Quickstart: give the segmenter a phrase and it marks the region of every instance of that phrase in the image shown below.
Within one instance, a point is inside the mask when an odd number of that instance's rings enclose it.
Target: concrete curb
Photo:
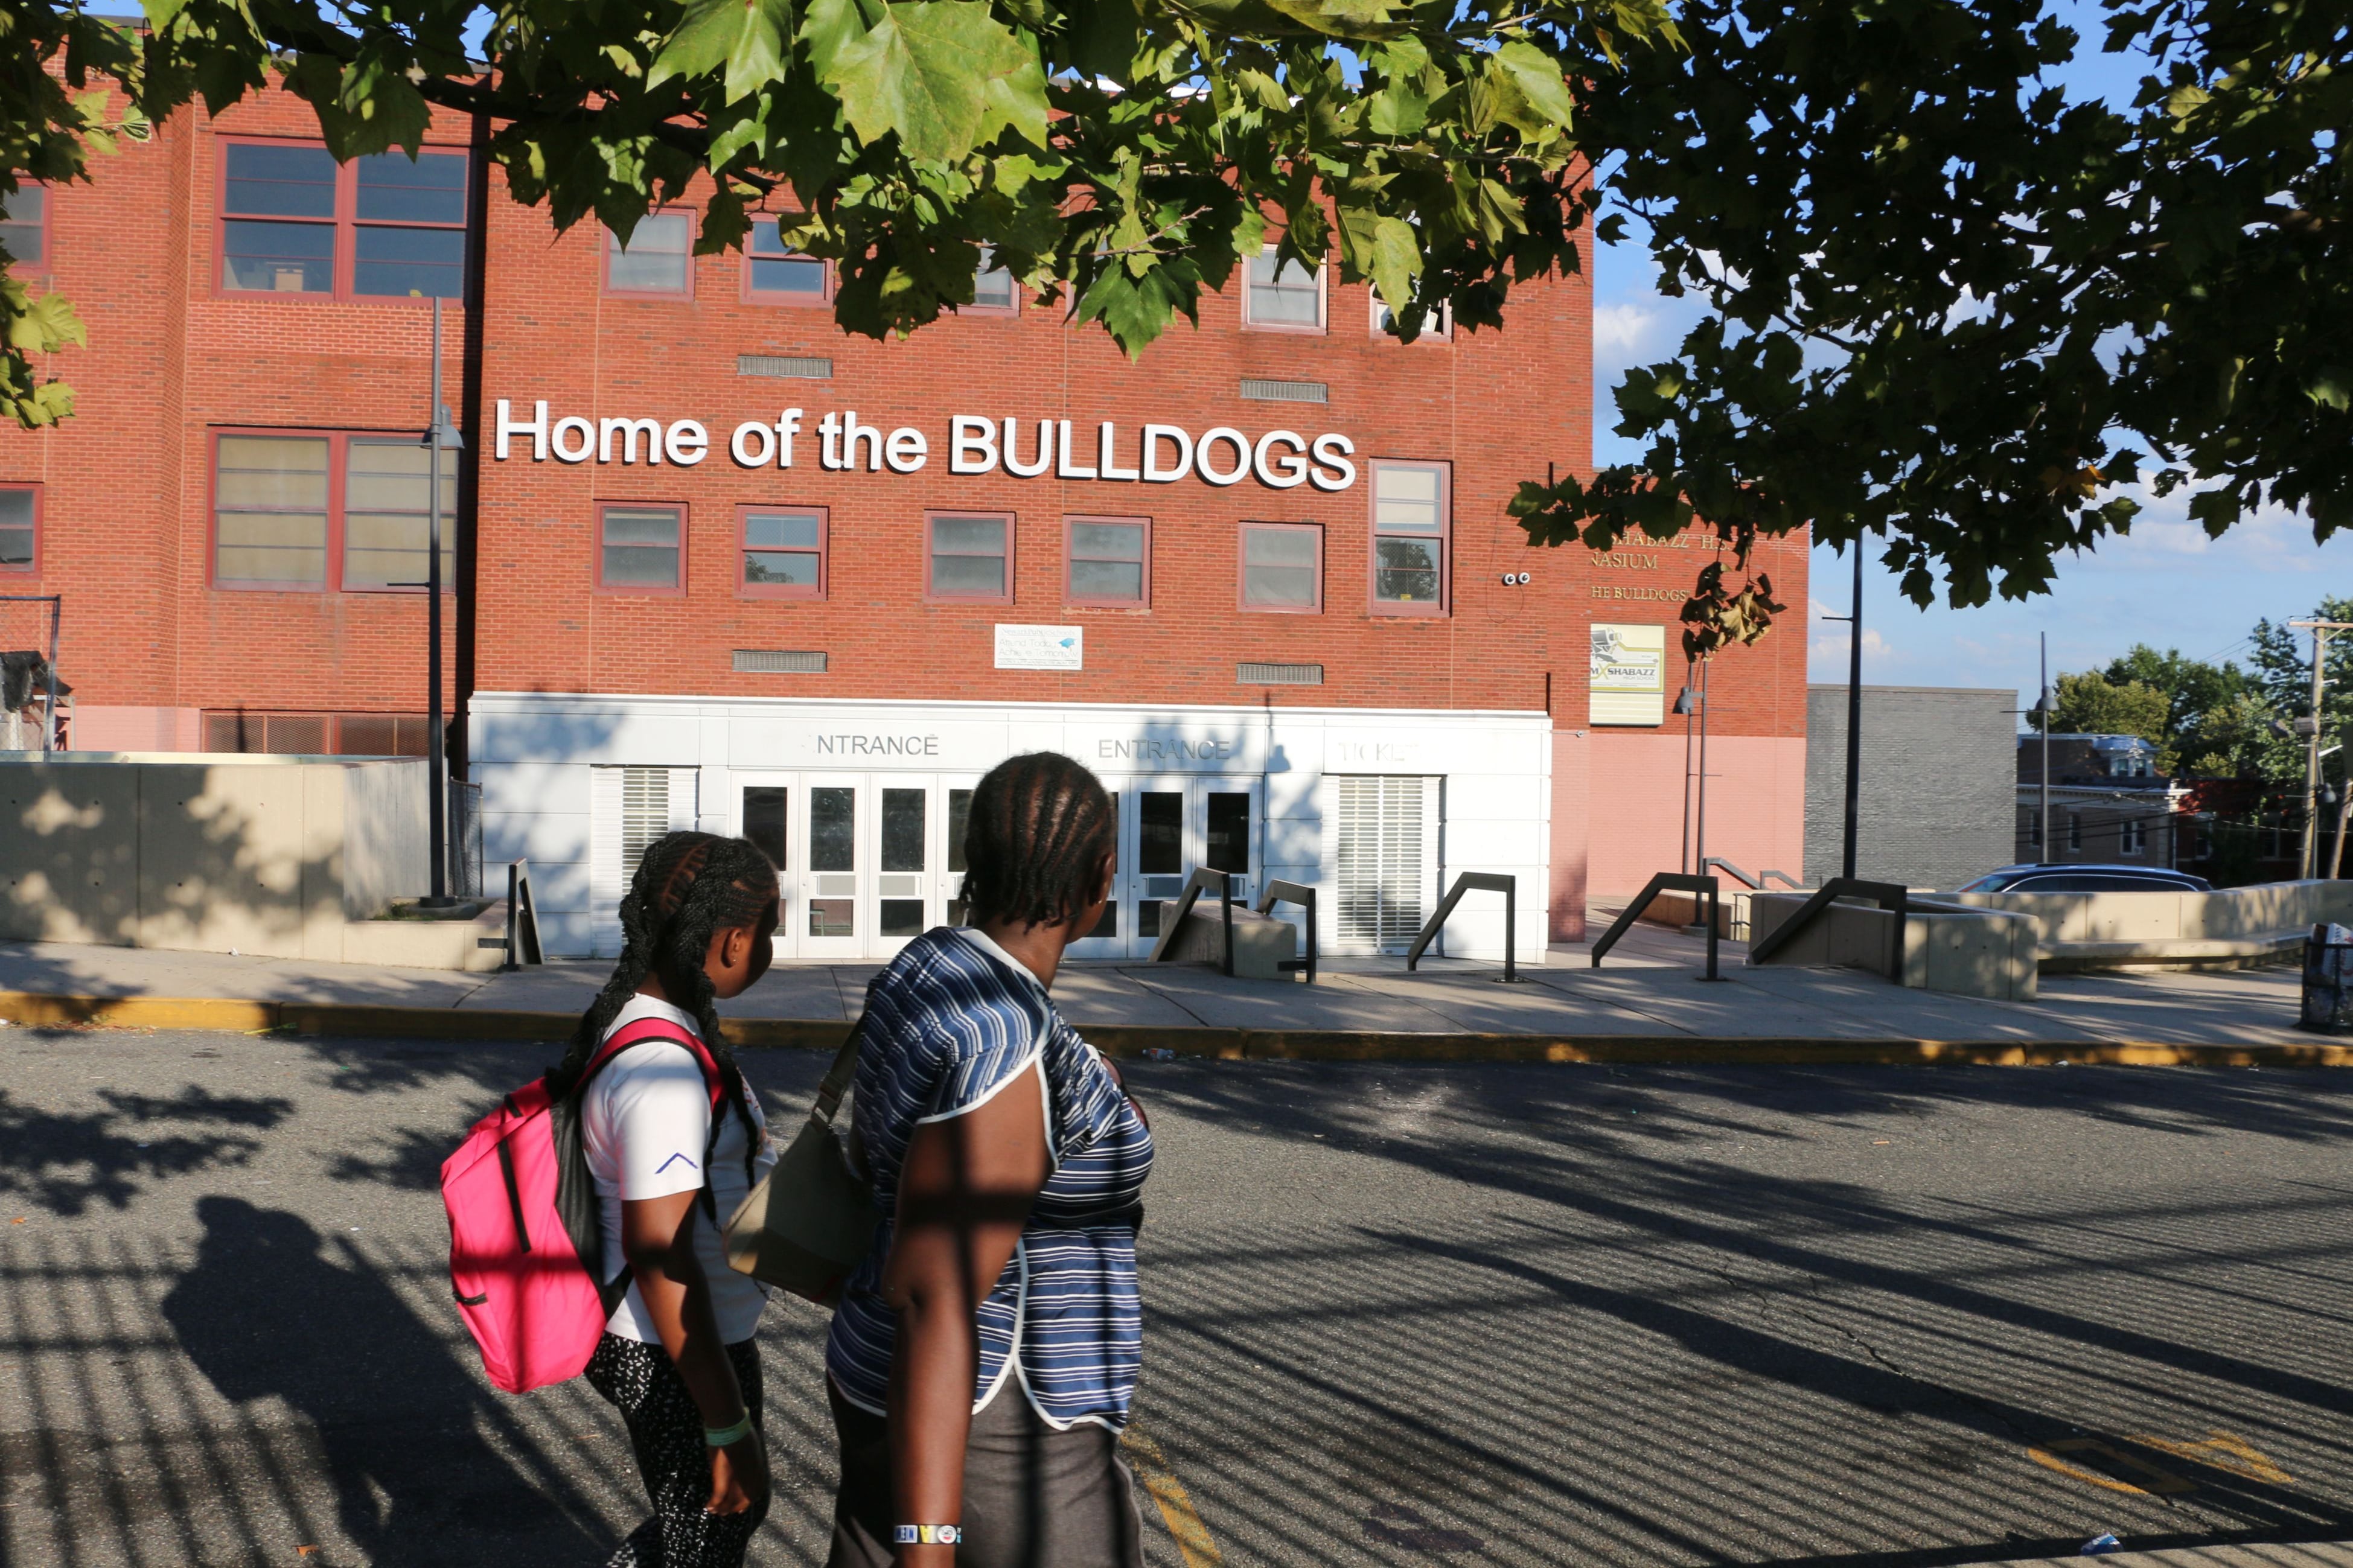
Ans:
[[[1095,1025],[1082,1032],[1108,1055],[1134,1058],[1153,1049],[1229,1060],[1611,1063],[1663,1065],[2088,1066],[2314,1068],[2353,1067],[2353,1045],[2299,1043],[2274,1046],[2108,1041],[2019,1041],[1542,1034],[1409,1033]],[[569,1014],[205,998],[108,997],[0,992],[0,1018],[16,1024],[213,1030],[494,1041],[554,1041],[569,1037],[577,1017]],[[849,1026],[840,1021],[730,1018],[723,1026],[732,1044],[755,1047],[838,1048]]]

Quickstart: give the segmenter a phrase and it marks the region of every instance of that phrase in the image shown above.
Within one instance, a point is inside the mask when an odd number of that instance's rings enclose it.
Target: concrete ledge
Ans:
[[[2309,932],[2300,929],[2249,938],[2045,942],[2041,947],[2037,966],[2042,974],[2113,971],[2183,971],[2263,967],[2301,963]]]
[[[2353,1067],[2353,1045],[2223,1046],[2115,1040],[2036,1041],[1516,1034],[1217,1028],[1096,1025],[1082,1032],[1108,1055],[1133,1058],[1153,1049],[1227,1060],[1611,1063],[1686,1065],[1957,1067],[2084,1065],[2279,1068]],[[454,1040],[559,1041],[571,1036],[576,1015],[466,1009],[257,1002],[209,998],[107,997],[0,993],[0,1016],[16,1025],[290,1032],[332,1037],[373,1036]],[[728,1019],[724,1029],[731,1043],[746,1047],[836,1050],[851,1026],[841,1021]]]

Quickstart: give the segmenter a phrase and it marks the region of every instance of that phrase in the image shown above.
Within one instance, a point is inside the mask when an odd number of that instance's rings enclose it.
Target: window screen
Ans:
[[[606,288],[608,292],[656,294],[685,296],[690,290],[693,224],[690,216],[683,213],[653,213],[640,220],[627,244],[607,230]]]
[[[935,515],[930,519],[930,554],[929,592],[934,597],[998,599],[1009,596],[1009,519],[1003,516]]]
[[[37,496],[30,487],[0,488],[0,572],[31,572],[36,557]]]
[[[345,481],[343,585],[348,589],[420,587],[427,582],[432,452],[414,440],[353,438],[347,444]],[[457,454],[445,450],[440,457],[441,582],[446,592],[456,590]]]
[[[1322,530],[1314,525],[1245,523],[1241,535],[1241,605],[1247,609],[1312,611],[1320,608]]]
[[[0,199],[0,244],[4,244],[17,268],[29,271],[47,265],[46,187],[29,183]]]
[[[1142,605],[1147,598],[1149,524],[1143,520],[1071,519],[1068,525],[1067,596],[1073,602]]]
[[[1293,259],[1279,261],[1271,246],[1261,255],[1249,259],[1245,292],[1247,321],[1252,325],[1316,328],[1323,324],[1322,291],[1318,272]]]
[[[675,590],[681,585],[680,571],[683,528],[681,509],[674,506],[607,505],[601,510],[601,584],[610,589]]]
[[[330,441],[324,437],[223,436],[216,441],[215,571],[216,581],[289,588],[318,588],[326,585]]]

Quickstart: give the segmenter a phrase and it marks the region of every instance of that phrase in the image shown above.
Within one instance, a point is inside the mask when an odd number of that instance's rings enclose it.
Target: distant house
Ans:
[[[2049,738],[2050,825],[2042,822],[2043,737],[2028,731],[2017,736],[2017,861],[2143,863],[2164,868],[2177,865],[2189,842],[2177,843],[2176,830],[2186,789],[2157,771],[2157,747],[2141,737],[2125,734],[2052,733]]]

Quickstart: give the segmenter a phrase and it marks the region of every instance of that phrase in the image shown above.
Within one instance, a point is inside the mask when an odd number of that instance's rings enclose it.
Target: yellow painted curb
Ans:
[[[1440,1034],[1095,1025],[1081,1031],[1107,1055],[1134,1058],[1154,1050],[1227,1060],[1500,1062],[1684,1065],[2057,1066],[2353,1068],[2353,1045],[2301,1042],[2281,1045],[2199,1044],[2129,1041],[2020,1041],[1455,1033]],[[100,997],[0,992],[0,1018],[17,1024],[245,1031],[282,1027],[297,1034],[501,1041],[554,1041],[568,1037],[578,1019],[570,1014],[352,1004],[278,1003],[214,998]],[[850,1026],[839,1020],[729,1018],[723,1026],[731,1044],[749,1047],[837,1050]]]

